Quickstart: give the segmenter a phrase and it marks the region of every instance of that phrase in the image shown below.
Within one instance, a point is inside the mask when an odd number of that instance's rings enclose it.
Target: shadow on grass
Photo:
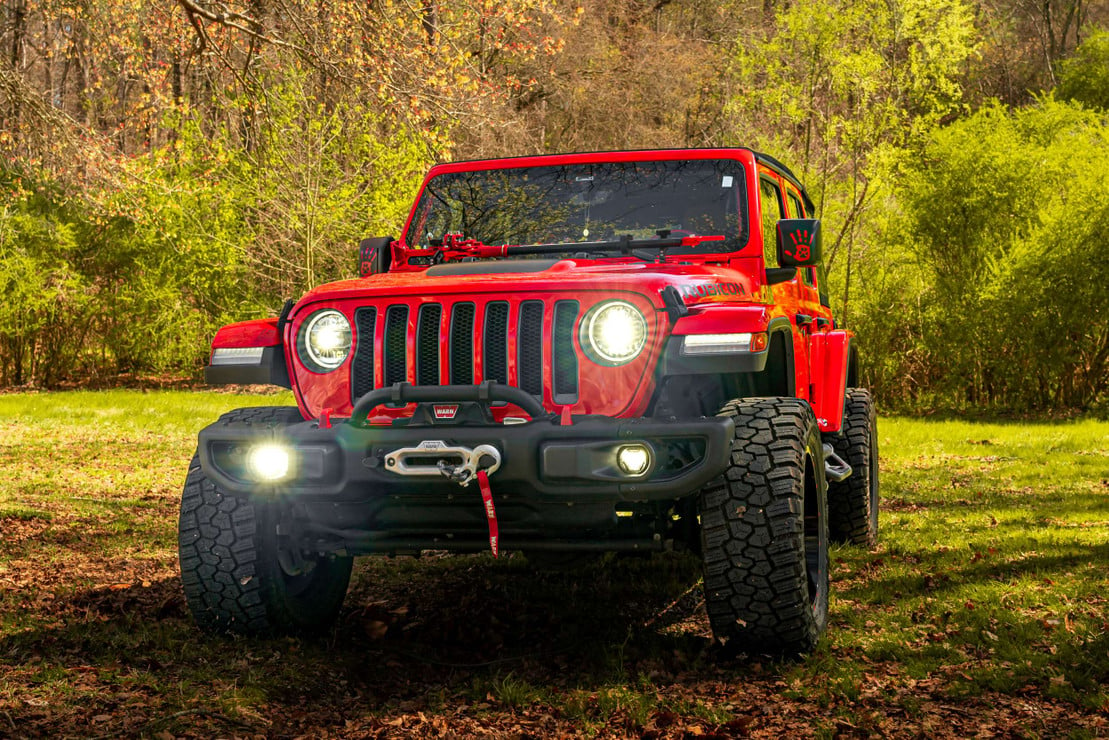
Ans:
[[[4,537],[2,555],[5,560],[34,560],[42,558],[44,552],[55,552],[67,559],[103,557],[107,553],[123,549],[134,549],[134,539],[139,537],[152,539],[159,534],[154,522],[137,521],[133,515],[112,520],[106,528],[102,520],[87,519],[58,522],[42,517],[33,517],[20,521],[22,531],[9,536],[14,517],[0,517],[0,530]],[[159,513],[152,510],[150,520]]]
[[[1043,555],[1032,551],[1022,555],[1019,560],[1001,559],[997,556],[975,557],[975,552],[963,551],[959,562],[948,553],[922,557],[915,572],[872,577],[841,590],[841,596],[852,599],[860,599],[873,604],[888,603],[919,596],[936,596],[942,598],[945,592],[975,584],[1006,582],[1028,576],[1047,577],[1090,568],[1104,568],[1109,561],[1109,543],[1094,545],[1075,544],[1068,546],[1074,553]],[[1060,544],[1053,542],[1043,542],[1042,548],[1058,550]],[[1035,548],[1037,540],[1028,537],[1029,548]]]
[[[674,556],[641,561],[620,560],[570,573],[538,573],[518,557],[496,563],[486,556],[413,561],[361,560],[336,629],[317,639],[269,639],[202,635],[193,625],[176,579],[157,580],[146,587],[85,590],[54,600],[43,623],[0,639],[0,663],[22,667],[15,673],[26,682],[27,694],[5,707],[9,720],[35,734],[89,734],[89,719],[108,714],[128,732],[147,731],[151,719],[197,708],[231,717],[265,716],[267,727],[286,726],[293,735],[298,721],[322,727],[380,712],[434,710],[468,704],[551,700],[568,691],[619,686],[640,676],[715,678],[718,657],[700,608],[699,565],[694,559]],[[516,699],[504,695],[508,675]]]

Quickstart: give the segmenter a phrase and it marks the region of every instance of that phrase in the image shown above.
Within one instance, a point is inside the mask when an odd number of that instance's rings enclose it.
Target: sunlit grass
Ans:
[[[109,516],[121,505],[139,508],[159,506],[178,492],[199,429],[215,420],[221,413],[242,406],[292,404],[291,394],[252,396],[181,391],[147,392],[121,390],[0,395],[0,516],[48,516],[62,509],[69,514]]]
[[[824,652],[852,651],[872,660],[896,662],[917,679],[947,673],[949,692],[1012,691],[1028,688],[1085,703],[1089,708],[1105,707],[1109,694],[1097,681],[1109,675],[1109,657],[1105,650],[1109,612],[1109,423],[1088,421],[1035,424],[1002,424],[884,419],[881,423],[883,494],[882,541],[876,552],[864,553],[849,547],[837,551],[834,614],[841,627],[831,631]],[[850,677],[858,665],[827,661],[818,670]],[[794,669],[801,675],[814,676],[807,665]]]

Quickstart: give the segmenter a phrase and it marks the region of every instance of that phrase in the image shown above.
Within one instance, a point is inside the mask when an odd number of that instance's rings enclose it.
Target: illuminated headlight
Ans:
[[[274,482],[280,480],[288,475],[290,468],[290,454],[288,449],[280,445],[270,443],[254,446],[249,450],[247,458],[247,468],[252,477],[263,482]]]
[[[617,463],[621,471],[626,475],[633,477],[641,476],[646,473],[651,463],[651,456],[650,449],[644,444],[629,444],[620,448],[617,453]]]
[[[760,352],[766,349],[768,342],[767,333],[729,333],[727,334],[713,334],[691,335],[683,337],[681,351],[683,355],[701,355],[724,354],[746,352]]]
[[[352,340],[351,327],[344,315],[338,311],[331,309],[315,312],[302,326],[298,338],[298,349],[302,360],[309,368],[318,372],[328,372],[340,366],[350,353]]]
[[[581,343],[583,347],[595,361],[610,365],[620,365],[629,362],[639,355],[646,343],[648,327],[647,322],[642,313],[633,305],[624,301],[610,301],[598,305],[587,315],[581,326]]]

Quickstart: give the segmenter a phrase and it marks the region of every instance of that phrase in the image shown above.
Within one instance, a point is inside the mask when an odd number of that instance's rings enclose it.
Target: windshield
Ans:
[[[722,235],[726,239],[667,250],[671,254],[737,251],[746,243],[747,227],[742,163],[732,160],[676,160],[562,165],[475,171],[442,174],[431,179],[422,193],[406,237],[408,246],[423,247],[447,233],[459,233],[488,245],[569,244],[613,240],[629,234],[634,239],[656,239],[659,231],[668,230],[672,237],[696,235]]]

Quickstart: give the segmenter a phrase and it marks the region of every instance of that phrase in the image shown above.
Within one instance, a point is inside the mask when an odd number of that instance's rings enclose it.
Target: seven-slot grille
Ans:
[[[574,346],[574,329],[581,307],[577,300],[492,301],[478,304],[467,300],[455,303],[395,304],[357,308],[354,313],[355,345],[350,374],[352,403],[377,386],[379,376],[385,387],[414,378],[417,385],[439,385],[444,378],[451,384],[471,384],[485,380],[516,386],[537,397],[543,396],[545,358],[551,366],[549,381],[555,404],[572,404],[578,400],[578,361]],[[551,324],[549,347],[544,345],[544,323]],[[509,352],[516,354],[514,363]]]

